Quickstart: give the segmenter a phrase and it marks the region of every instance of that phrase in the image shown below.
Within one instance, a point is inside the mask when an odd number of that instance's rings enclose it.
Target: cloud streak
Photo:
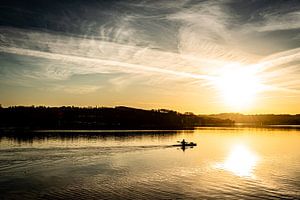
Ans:
[[[87,84],[68,86],[58,86],[64,81],[68,80],[77,75],[96,74],[108,74],[112,75],[106,86],[111,84],[121,89],[134,82],[141,82],[147,85],[158,87],[165,85],[178,84],[188,87],[204,87],[215,89],[214,82],[225,69],[233,65],[249,69],[262,79],[266,92],[275,90],[293,93],[298,93],[300,83],[299,78],[300,49],[295,42],[299,41],[296,30],[300,28],[299,7],[291,7],[278,3],[275,8],[271,3],[261,6],[257,12],[256,4],[261,4],[255,1],[248,7],[252,17],[243,16],[242,12],[237,11],[243,7],[234,1],[164,1],[164,3],[154,1],[132,2],[122,1],[111,5],[87,4],[81,6],[90,12],[80,11],[80,17],[76,16],[79,8],[70,8],[63,16],[59,10],[44,16],[47,27],[41,28],[41,24],[31,24],[27,22],[21,26],[6,24],[0,26],[0,53],[13,55],[21,60],[25,57],[30,57],[38,63],[36,68],[29,70],[17,70],[9,67],[9,64],[2,64],[1,79],[12,84],[8,77],[13,77],[24,83],[29,80],[47,80],[51,88],[55,82],[57,90],[81,94],[94,92],[106,87],[104,85]],[[293,37],[293,42],[287,42],[289,37]],[[19,23],[18,18],[14,24]],[[280,32],[285,31],[286,36]],[[20,61],[22,66],[25,62]]]

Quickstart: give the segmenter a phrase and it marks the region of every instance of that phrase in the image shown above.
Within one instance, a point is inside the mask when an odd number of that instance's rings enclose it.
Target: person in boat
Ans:
[[[180,143],[181,143],[181,145],[185,146],[187,143],[184,138]]]

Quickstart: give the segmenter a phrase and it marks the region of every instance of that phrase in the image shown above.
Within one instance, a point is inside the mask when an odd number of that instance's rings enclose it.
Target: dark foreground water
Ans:
[[[0,144],[0,199],[300,199],[300,130],[290,129],[208,128],[192,131],[148,132],[130,131],[93,133],[89,132],[71,133],[39,133],[26,137],[1,137]],[[183,150],[179,148],[169,146],[184,138],[199,143],[197,147]]]

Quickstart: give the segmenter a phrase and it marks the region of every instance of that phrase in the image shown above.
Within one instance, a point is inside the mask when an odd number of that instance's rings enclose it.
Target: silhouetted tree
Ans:
[[[132,108],[121,106],[113,108],[99,107],[92,108],[92,107],[85,108],[75,107],[55,107],[33,106],[29,107],[17,106],[5,108],[0,109],[0,126],[2,130],[5,129],[15,128],[32,130],[33,129],[188,129],[208,124],[223,125],[232,125],[234,121],[217,119],[209,117],[203,117],[195,115],[191,113],[182,114],[175,111],[163,109],[155,110],[147,110]]]

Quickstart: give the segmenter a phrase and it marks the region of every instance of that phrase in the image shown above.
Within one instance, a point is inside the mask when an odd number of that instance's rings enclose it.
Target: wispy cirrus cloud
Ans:
[[[81,7],[67,7],[69,13],[62,15],[63,11],[50,11],[54,13],[45,15],[40,24],[29,24],[35,22],[21,22],[22,26],[6,24],[0,26],[0,52],[13,55],[20,58],[20,65],[35,65],[23,58],[28,57],[37,62],[34,68],[15,69],[8,64],[2,65],[2,81],[8,82],[9,76],[24,83],[34,80],[49,82],[49,87],[53,87],[59,90],[77,94],[90,93],[106,88],[114,86],[119,89],[130,87],[136,83],[148,85],[159,88],[165,85],[177,84],[186,87],[206,87],[214,89],[213,83],[223,69],[233,64],[237,64],[242,68],[250,68],[255,69],[257,74],[265,79],[264,84],[271,90],[298,91],[299,79],[299,46],[296,45],[297,35],[294,31],[299,28],[299,11],[297,7],[290,8],[278,3],[274,9],[272,3],[262,5],[257,1],[253,1],[247,12],[238,12],[238,8],[243,8],[243,2],[227,1],[169,1],[159,2],[153,1],[131,2],[113,2],[113,6],[102,4],[86,4]],[[88,74],[112,74],[110,78],[100,86],[97,81],[87,84],[58,86],[75,76]],[[271,33],[278,31],[287,31],[290,35],[278,34]],[[292,35],[295,41],[284,43]],[[20,23],[18,19],[13,18],[15,24]],[[261,5],[260,9],[256,11],[256,4]],[[254,13],[247,17],[242,13]],[[280,8],[285,14],[280,14]],[[47,23],[46,28],[42,23]]]
[[[294,29],[300,29],[300,11],[295,11],[293,12],[285,13],[283,16],[280,12],[276,13],[269,13],[264,15],[264,20],[261,24],[261,25],[257,27],[258,29],[258,31],[276,31]]]

